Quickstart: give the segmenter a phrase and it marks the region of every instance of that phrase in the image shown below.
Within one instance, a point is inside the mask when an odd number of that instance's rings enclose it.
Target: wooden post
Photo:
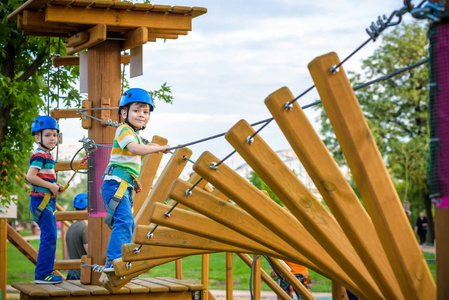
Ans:
[[[92,102],[92,107],[95,108],[101,107],[101,99],[106,98],[110,98],[110,107],[117,107],[121,95],[120,48],[120,41],[105,41],[89,49],[88,54],[89,65],[88,72],[89,83],[88,90],[88,97]],[[89,203],[97,202],[97,214],[89,216],[88,220],[89,224],[88,243],[89,244],[88,253],[92,258],[92,264],[104,265],[106,260],[106,251],[110,234],[110,229],[104,222],[105,215],[104,210],[99,210],[103,207],[102,199],[98,199],[102,183],[102,174],[104,170],[103,166],[109,162],[110,149],[104,148],[98,150],[92,154],[90,160],[94,159],[95,165],[89,164]],[[93,140],[98,144],[112,144],[116,129],[110,126],[104,127],[99,121],[93,121],[92,126],[89,130],[89,138]],[[92,284],[99,285],[100,273],[92,272]],[[118,114],[111,113],[111,118],[113,122],[118,120]],[[100,111],[93,111],[95,117],[100,118]]]
[[[7,219],[5,218],[0,218],[0,263],[1,261],[0,268],[0,281],[1,299],[6,299],[6,293],[7,271]]]
[[[179,259],[175,261],[175,273],[176,279],[182,280],[183,275],[182,272],[182,259]]]
[[[348,300],[348,297],[346,292],[346,288],[340,285],[334,281],[332,281],[332,299],[335,300]]]
[[[208,300],[209,294],[209,254],[203,254],[202,257],[202,263],[201,278],[201,282],[204,286],[204,293],[202,299],[204,300]]]
[[[258,300],[262,299],[261,298],[261,257],[254,254],[254,258],[255,262],[253,260],[253,265],[254,267],[252,271],[253,272],[252,277],[253,275],[253,287],[252,285],[253,293],[253,299]]]
[[[232,300],[233,298],[233,254],[230,252],[226,252],[226,300]]]

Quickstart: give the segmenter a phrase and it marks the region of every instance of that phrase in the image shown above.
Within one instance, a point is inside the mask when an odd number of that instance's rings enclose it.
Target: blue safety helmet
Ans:
[[[33,122],[31,128],[31,135],[33,136],[38,132],[44,129],[56,129],[59,134],[59,125],[56,120],[52,117],[48,116],[38,116]]]
[[[79,193],[74,199],[73,207],[81,210],[86,208],[88,204],[88,194],[86,193]]]
[[[121,109],[127,105],[127,104],[135,102],[139,102],[149,104],[150,108],[150,111],[153,111],[154,107],[153,102],[153,100],[149,93],[145,90],[140,88],[132,88],[123,93],[123,94],[119,102],[119,105],[118,114],[121,115]]]

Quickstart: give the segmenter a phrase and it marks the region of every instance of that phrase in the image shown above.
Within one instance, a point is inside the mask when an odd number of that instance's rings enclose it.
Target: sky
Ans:
[[[157,90],[165,82],[171,87],[174,100],[173,104],[158,102],[147,127],[140,135],[150,140],[155,134],[167,138],[171,146],[187,143],[225,132],[242,118],[252,123],[272,117],[263,102],[269,94],[284,86],[288,87],[296,97],[314,84],[306,66],[316,57],[334,51],[342,60],[369,38],[365,30],[381,15],[388,15],[403,6],[403,1],[395,0],[378,1],[333,0],[299,1],[295,0],[247,1],[164,0],[151,2],[157,4],[205,7],[209,11],[205,14],[193,19],[191,33],[173,40],[150,42],[143,46],[144,58],[143,76],[130,79],[130,86],[143,88],[147,90]],[[193,151],[192,160],[196,159],[205,151],[209,151],[220,159],[225,158],[233,149],[223,137],[188,147]],[[64,139],[67,149],[64,153],[69,154],[75,142],[77,149],[82,145],[76,141],[88,133],[80,127],[80,120],[61,120],[61,130],[66,133]],[[271,122],[259,135],[276,151],[291,148],[275,122]],[[368,44],[343,66],[345,70],[360,71],[361,60],[371,55],[381,42],[377,41]],[[301,106],[320,99],[314,90],[297,101]],[[315,127],[319,128],[316,119],[319,112],[310,107],[304,112]]]

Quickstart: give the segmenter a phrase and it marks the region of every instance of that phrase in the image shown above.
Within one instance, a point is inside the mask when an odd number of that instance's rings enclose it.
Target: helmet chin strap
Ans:
[[[51,151],[56,147],[50,148],[44,145],[43,141],[42,130],[40,132],[41,139],[40,137],[40,142],[38,143],[43,149],[44,147],[44,151],[45,150]]]

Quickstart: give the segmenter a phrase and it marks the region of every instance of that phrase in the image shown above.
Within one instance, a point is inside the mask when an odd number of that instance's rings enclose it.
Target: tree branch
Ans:
[[[35,74],[41,65],[43,64],[45,56],[42,54],[38,54],[37,58],[36,58],[30,66],[16,81],[24,81],[30,79],[28,78]]]

